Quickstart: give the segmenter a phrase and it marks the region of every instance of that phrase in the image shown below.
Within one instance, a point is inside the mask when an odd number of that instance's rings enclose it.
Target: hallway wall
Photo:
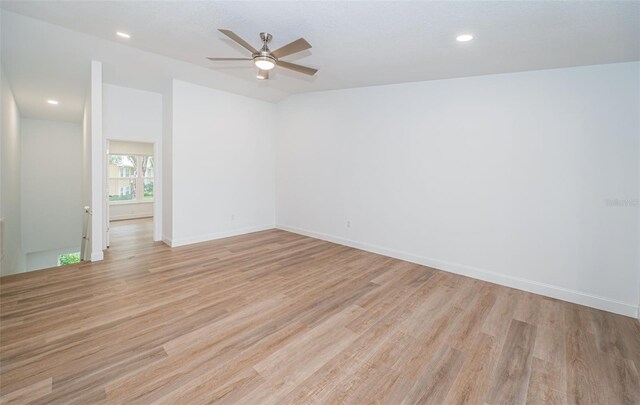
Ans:
[[[41,120],[23,119],[21,124],[22,130],[22,150],[21,157],[22,185],[21,200],[23,249],[26,255],[38,252],[70,248],[71,250],[62,253],[79,252],[82,238],[82,218],[83,214],[81,189],[82,157],[82,128],[80,123]],[[57,256],[49,255],[49,260],[30,261],[39,264],[26,269],[31,270],[57,265]]]
[[[21,226],[20,182],[21,178],[19,157],[21,148],[20,127],[20,114],[11,89],[0,67],[1,104],[2,118],[0,146],[1,155],[0,186],[0,217],[3,221],[2,238],[2,246],[0,254],[0,275],[5,275],[17,273],[24,271],[24,254],[22,249]]]

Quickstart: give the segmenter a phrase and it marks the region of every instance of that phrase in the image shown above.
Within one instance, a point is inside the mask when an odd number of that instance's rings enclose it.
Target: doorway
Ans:
[[[106,190],[106,216],[108,220],[106,230],[106,243],[109,248],[112,244],[120,245],[122,241],[130,244],[134,241],[153,242],[153,234],[156,193],[156,163],[154,143],[113,140],[107,140]]]

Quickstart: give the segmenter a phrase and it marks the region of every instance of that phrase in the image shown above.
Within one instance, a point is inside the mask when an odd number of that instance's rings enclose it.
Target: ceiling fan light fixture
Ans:
[[[265,70],[270,70],[274,68],[276,64],[276,62],[274,58],[269,56],[258,56],[253,59],[255,65],[258,69]]]

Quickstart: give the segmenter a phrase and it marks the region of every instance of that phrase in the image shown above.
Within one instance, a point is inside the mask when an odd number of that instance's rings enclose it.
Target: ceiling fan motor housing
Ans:
[[[266,60],[269,60],[275,63],[277,59],[271,55],[271,52],[267,44],[272,40],[272,35],[264,32],[259,34],[263,42],[263,47],[257,52],[252,55],[254,61],[258,58],[264,60],[267,58]]]

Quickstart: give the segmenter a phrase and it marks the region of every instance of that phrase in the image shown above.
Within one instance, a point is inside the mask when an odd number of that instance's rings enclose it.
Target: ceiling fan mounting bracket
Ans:
[[[268,33],[261,32],[260,35],[261,41],[262,39],[263,43],[267,43],[266,44],[270,43],[271,39],[272,39],[272,35]]]

